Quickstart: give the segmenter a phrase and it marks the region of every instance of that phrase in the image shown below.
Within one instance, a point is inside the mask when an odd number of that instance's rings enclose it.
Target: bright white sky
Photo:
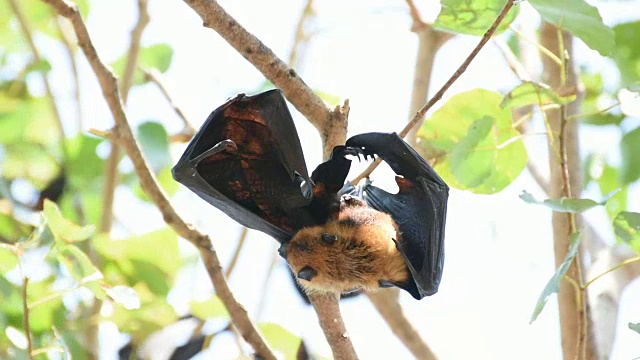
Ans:
[[[439,294],[418,302],[403,292],[401,301],[410,320],[441,359],[561,359],[555,295],[533,326],[528,322],[539,294],[554,270],[549,210],[524,203],[516,196],[524,189],[542,198],[542,193],[526,172],[499,195],[485,196],[451,190],[446,235],[446,264]],[[297,71],[312,88],[350,99],[349,135],[370,131],[399,131],[407,118],[417,44],[417,36],[409,31],[411,21],[404,1],[397,0],[350,1],[326,0],[316,2],[317,15],[311,28],[317,31]],[[164,78],[192,123],[200,125],[212,110],[238,92],[253,92],[264,81],[261,75],[213,31],[202,27],[200,18],[183,1],[150,1],[151,22],[143,38],[144,45],[167,41],[175,50],[174,62]],[[285,60],[292,45],[294,27],[305,1],[274,0],[270,1],[228,0],[220,2],[233,16]],[[279,261],[268,286],[269,292],[260,320],[275,322],[304,338],[317,353],[331,355],[313,312],[294,295],[284,261]],[[411,358],[410,354],[391,332],[365,297],[342,303],[342,312],[359,356],[364,359]],[[113,61],[128,48],[129,32],[135,20],[135,0],[93,1],[88,27],[99,53],[105,61]],[[258,311],[261,288],[277,243],[261,233],[250,232],[247,246],[230,281],[233,291],[252,315]],[[212,236],[223,263],[228,263],[241,227],[185,189],[175,200],[182,214]],[[490,43],[444,98],[477,87],[506,92],[518,82]],[[151,119],[163,121],[172,132],[181,129],[181,124],[153,85],[133,89],[127,112],[133,124]],[[613,360],[640,357],[638,335],[627,329],[627,323],[640,321],[638,302],[640,289],[635,283],[624,296]],[[87,128],[107,129],[113,123],[93,75],[82,57],[84,110]],[[446,44],[437,56],[432,87],[440,87],[479,39],[462,36]],[[155,208],[132,206],[131,193],[119,189],[116,208],[127,230],[146,231],[162,222]],[[182,287],[170,297],[178,311],[185,311],[191,294],[206,298],[210,293],[209,281],[202,267],[182,273]],[[292,108],[310,170],[321,161],[320,142],[315,130]],[[612,149],[620,139],[615,128],[600,128],[583,133],[598,142],[585,142],[583,147],[593,146],[615,159]],[[603,15],[608,24],[634,11],[630,1],[615,5],[611,1]],[[591,57],[589,67],[616,76],[596,54],[579,43],[578,58]],[[238,354],[234,343],[227,337],[213,343],[217,358],[233,358]],[[526,140],[536,155],[546,159],[545,136],[530,136]],[[439,10],[432,0],[422,7],[424,19],[433,19]],[[607,220],[603,209],[594,209],[588,215],[603,228]],[[602,234],[613,242],[611,231],[605,227]],[[65,80],[64,71],[51,74]],[[598,192],[588,194],[598,199]],[[62,97],[70,96],[60,89]]]

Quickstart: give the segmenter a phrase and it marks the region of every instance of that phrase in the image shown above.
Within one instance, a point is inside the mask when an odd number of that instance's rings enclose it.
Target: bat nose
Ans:
[[[317,274],[315,270],[307,266],[300,270],[297,276],[299,278],[307,281],[311,281]]]
[[[288,243],[284,242],[283,241],[278,249],[278,251],[279,255],[286,260],[287,258],[287,253]]]

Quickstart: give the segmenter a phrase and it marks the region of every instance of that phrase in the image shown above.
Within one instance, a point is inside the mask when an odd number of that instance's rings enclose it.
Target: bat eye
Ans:
[[[324,242],[328,244],[332,244],[336,242],[338,238],[336,235],[332,235],[328,233],[322,233],[321,237]]]
[[[315,270],[310,267],[307,266],[298,272],[297,277],[300,279],[307,280],[305,281],[310,281],[318,274]]]

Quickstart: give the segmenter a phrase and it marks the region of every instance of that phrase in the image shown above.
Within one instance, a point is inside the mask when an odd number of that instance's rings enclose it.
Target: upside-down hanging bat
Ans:
[[[309,178],[297,131],[280,90],[272,90],[253,96],[239,95],[213,111],[190,143],[173,170],[173,178],[244,226],[264,232],[281,243],[279,251],[303,287],[310,292],[347,292],[359,289],[370,291],[381,287],[396,286],[408,291],[416,300],[436,293],[441,279],[444,257],[444,233],[448,194],[448,187],[427,162],[396,134],[366,133],[350,137],[344,146],[336,146],[329,160],[319,165]],[[350,155],[368,157],[379,156],[395,171],[399,192],[393,195],[368,183],[357,187],[345,181],[351,165]]]

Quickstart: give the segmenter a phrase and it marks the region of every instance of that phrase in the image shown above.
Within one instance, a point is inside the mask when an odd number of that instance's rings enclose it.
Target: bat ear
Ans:
[[[322,240],[326,243],[331,245],[337,242],[338,238],[336,235],[332,235],[328,233],[322,233],[321,236]]]

